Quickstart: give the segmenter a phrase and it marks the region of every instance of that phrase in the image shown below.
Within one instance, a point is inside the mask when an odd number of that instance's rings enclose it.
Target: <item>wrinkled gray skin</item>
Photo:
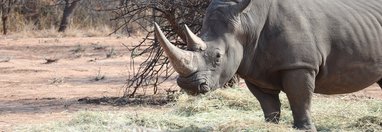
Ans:
[[[316,131],[311,119],[310,112],[312,93],[331,94],[340,94],[354,92],[365,88],[376,82],[382,87],[382,0],[376,0],[214,0],[207,10],[200,38],[186,29],[186,33],[189,39],[188,44],[188,51],[182,50],[170,45],[161,33],[160,29],[156,25],[156,32],[163,48],[169,57],[176,71],[179,72],[178,86],[192,94],[204,93],[222,86],[236,73],[242,77],[250,90],[260,103],[267,121],[278,123],[280,116],[280,104],[279,95],[280,91],[286,93],[292,110],[295,128]]]

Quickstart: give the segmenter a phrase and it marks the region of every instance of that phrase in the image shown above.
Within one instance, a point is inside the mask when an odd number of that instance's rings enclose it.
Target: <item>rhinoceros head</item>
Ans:
[[[177,82],[180,87],[190,94],[194,94],[205,93],[209,91],[223,86],[230,79],[231,79],[236,72],[243,56],[243,50],[240,39],[242,32],[240,29],[240,23],[237,16],[239,12],[243,11],[249,4],[251,0],[222,0],[224,1],[214,0],[207,9],[202,28],[200,37],[191,32],[191,30],[185,25],[185,34],[187,37],[187,50],[180,49],[173,45],[167,40],[157,24],[155,24],[155,32],[162,48],[163,48],[175,70],[179,75]]]

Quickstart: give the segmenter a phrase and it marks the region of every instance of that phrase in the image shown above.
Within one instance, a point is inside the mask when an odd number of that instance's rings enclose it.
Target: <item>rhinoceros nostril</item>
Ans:
[[[205,93],[209,91],[210,91],[210,87],[205,83],[203,83],[199,85],[198,89],[199,93]]]

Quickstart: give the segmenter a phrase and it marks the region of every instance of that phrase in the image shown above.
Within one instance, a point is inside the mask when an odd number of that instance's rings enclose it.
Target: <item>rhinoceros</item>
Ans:
[[[279,93],[284,91],[289,101],[293,116],[295,128],[305,130],[316,130],[310,115],[311,100],[313,93],[328,94],[339,94],[355,92],[365,88],[377,82],[382,88],[382,0],[213,0],[207,9],[203,23],[203,27],[199,36],[191,32],[189,28],[185,25],[185,36],[187,36],[187,50],[180,49],[170,43],[156,23],[155,26],[156,36],[174,68],[179,74],[177,82],[180,87],[192,94],[205,93],[220,87],[237,73],[240,77],[244,79],[249,89],[258,100],[264,113],[265,121],[278,123],[280,116],[280,106]]]

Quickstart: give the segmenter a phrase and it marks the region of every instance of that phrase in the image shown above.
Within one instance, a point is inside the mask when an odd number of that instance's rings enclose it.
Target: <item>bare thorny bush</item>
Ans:
[[[154,38],[153,23],[156,22],[160,25],[167,37],[172,43],[180,48],[185,49],[186,45],[186,38],[183,31],[183,25],[188,25],[193,32],[198,33],[201,29],[205,10],[208,6],[211,0],[123,0],[118,8],[114,10],[116,16],[111,20],[122,21],[117,29],[118,30],[130,30],[128,26],[133,24],[138,26],[147,32],[145,38],[139,43],[128,49],[133,52],[131,55],[133,62],[131,66],[133,70],[126,85],[126,92],[123,96],[134,97],[139,89],[140,88],[144,89],[152,88],[154,94],[158,94],[158,85],[162,84],[164,81],[172,77],[175,72],[170,65],[168,58],[164,56],[164,52],[160,47],[158,43]],[[145,60],[139,66],[136,71],[134,65],[134,58],[140,56],[145,56]],[[238,82],[238,78],[236,75],[227,85],[232,86]]]

